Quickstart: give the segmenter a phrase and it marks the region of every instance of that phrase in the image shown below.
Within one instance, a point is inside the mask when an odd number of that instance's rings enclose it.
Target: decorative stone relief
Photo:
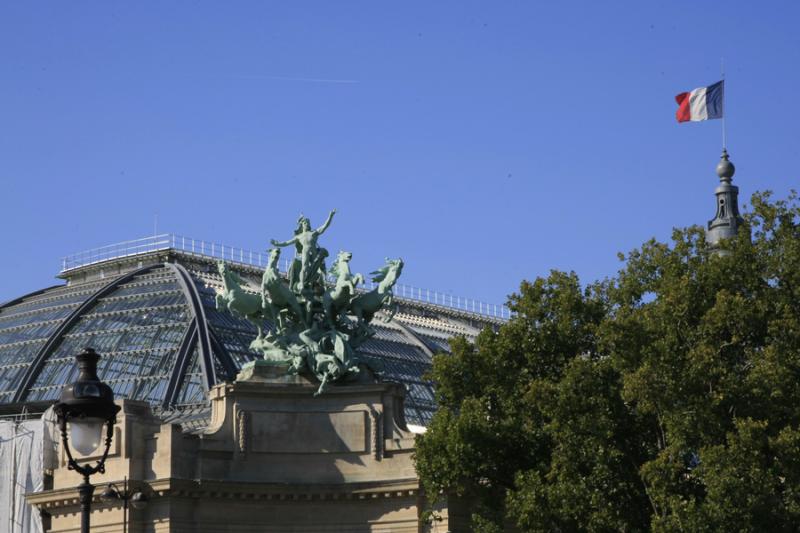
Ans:
[[[237,427],[238,445],[240,453],[247,453],[247,446],[249,427],[249,422],[250,414],[243,410],[239,410],[237,414]]]
[[[383,419],[382,412],[371,408],[370,413],[371,438],[373,455],[376,460],[381,460],[383,455]]]

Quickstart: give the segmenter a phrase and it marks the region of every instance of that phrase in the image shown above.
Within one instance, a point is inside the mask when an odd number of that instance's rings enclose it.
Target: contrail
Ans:
[[[300,77],[269,76],[261,75],[236,75],[231,77],[246,79],[263,79],[283,81],[293,81],[317,83],[327,83],[350,84],[359,83],[359,80],[347,79],[310,78]]]

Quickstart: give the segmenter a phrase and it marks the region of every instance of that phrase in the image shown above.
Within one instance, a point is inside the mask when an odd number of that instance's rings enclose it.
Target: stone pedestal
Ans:
[[[245,363],[237,376],[236,382],[244,382],[281,383],[292,383],[299,384],[310,383],[309,380],[298,375],[292,375],[288,374],[289,364],[282,362],[274,362],[261,359]]]
[[[117,428],[120,449],[108,459],[108,474],[92,479],[98,483],[122,480],[116,473],[125,473],[152,497],[146,510],[135,511],[128,531],[215,532],[271,531],[276,532],[420,532],[419,485],[412,462],[413,436],[406,428],[403,416],[404,387],[390,383],[333,384],[324,394],[314,397],[318,385],[301,376],[287,375],[281,366],[260,361],[243,369],[237,382],[219,385],[211,390],[211,421],[206,429],[188,434],[175,425],[154,425],[151,418],[124,408]],[[56,473],[53,490],[30,496],[30,500],[52,515],[52,531],[68,531],[76,524],[76,476],[62,465]],[[93,531],[121,531],[121,510],[98,501],[92,514]]]

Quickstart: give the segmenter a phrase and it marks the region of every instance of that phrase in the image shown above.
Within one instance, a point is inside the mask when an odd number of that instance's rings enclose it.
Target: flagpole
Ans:
[[[722,146],[723,150],[726,150],[727,141],[726,130],[726,118],[727,112],[725,104],[725,91],[726,93],[725,83],[724,58],[721,57],[721,73],[723,84],[723,91],[722,98],[723,102],[722,109]]]

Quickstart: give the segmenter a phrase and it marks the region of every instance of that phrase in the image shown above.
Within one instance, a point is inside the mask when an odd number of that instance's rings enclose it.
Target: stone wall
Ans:
[[[128,531],[201,532],[327,532],[419,532],[420,490],[412,460],[414,434],[409,432],[402,417],[404,390],[400,384],[371,382],[331,387],[325,394],[314,397],[317,385],[297,376],[286,376],[282,370],[260,365],[247,369],[237,382],[220,385],[211,390],[212,416],[210,425],[199,434],[184,433],[178,425],[161,424],[143,403],[123,401],[105,474],[91,477],[96,488],[92,516],[92,532],[122,531],[122,510],[119,503],[111,505],[97,498],[108,482],[119,484],[124,477],[150,497],[146,509],[130,511]],[[60,466],[53,473],[53,489],[29,495],[27,500],[51,516],[51,532],[76,531],[80,519],[76,492],[79,476],[68,469],[62,452]],[[434,531],[447,531],[446,523],[437,523]]]

